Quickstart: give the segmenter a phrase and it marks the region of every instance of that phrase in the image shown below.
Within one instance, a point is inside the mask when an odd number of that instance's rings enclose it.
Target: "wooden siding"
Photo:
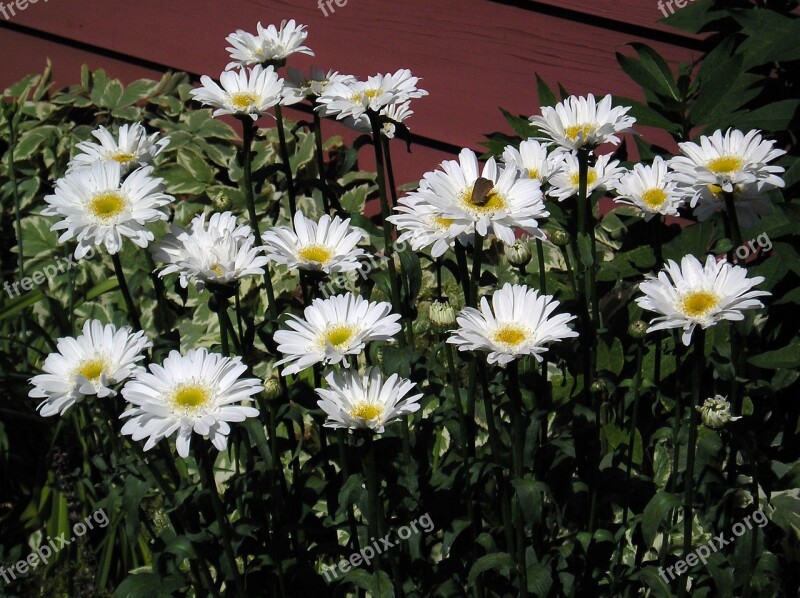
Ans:
[[[413,133],[421,137],[412,157],[397,161],[398,181],[414,180],[459,146],[477,148],[485,133],[508,129],[498,107],[526,115],[538,111],[535,72],[553,86],[560,82],[572,93],[611,93],[639,98],[639,90],[618,67],[614,54],[633,41],[649,43],[675,65],[698,57],[698,40],[677,35],[663,36],[655,0],[617,0],[601,3],[577,0],[547,2],[472,0],[349,0],[326,17],[313,0],[139,0],[135,2],[124,0],[56,0],[32,5],[9,21],[0,20],[0,36],[4,50],[0,57],[1,86],[5,86],[32,71],[40,71],[48,57],[54,62],[57,82],[63,85],[77,81],[80,63],[104,67],[113,76],[127,81],[143,76],[155,77],[162,66],[216,77],[227,62],[224,37],[236,28],[255,30],[256,21],[276,23],[291,17],[309,26],[308,44],[316,51],[317,57],[294,56],[289,64],[303,69],[313,64],[361,76],[408,67],[424,79],[422,85],[432,95],[414,102],[415,115],[408,121]]]

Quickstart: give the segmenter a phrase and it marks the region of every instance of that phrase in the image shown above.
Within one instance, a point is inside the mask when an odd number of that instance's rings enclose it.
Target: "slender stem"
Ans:
[[[222,355],[226,357],[230,355],[228,335],[228,329],[229,323],[227,315],[227,299],[219,294],[215,294],[214,297],[216,305],[214,305],[216,311],[218,315]]]
[[[459,272],[459,276],[463,291],[465,304],[472,307],[470,299],[470,280],[465,248],[460,241],[456,240],[455,245],[455,253]]]
[[[381,134],[381,138],[383,145],[383,149],[385,160],[386,171],[388,179],[390,195],[392,200],[391,206],[393,207],[397,205],[398,199],[397,189],[394,176],[390,150],[390,140]]]
[[[689,437],[687,447],[687,463],[684,484],[684,535],[683,554],[688,555],[692,548],[693,514],[694,468],[698,428],[698,412],[697,407],[700,401],[702,377],[702,369],[705,364],[704,354],[705,334],[704,330],[698,327],[695,331],[694,348],[692,355],[692,394],[690,406]],[[689,577],[688,571],[681,581],[680,595],[685,596]]]
[[[349,478],[349,467],[345,448],[347,435],[343,429],[337,429],[336,434],[337,444],[339,455],[340,466],[342,471],[343,481],[346,482]],[[359,550],[360,542],[355,517],[352,505],[348,503],[347,511],[350,530],[350,542],[351,548],[354,552]]]
[[[119,284],[120,290],[122,294],[128,311],[128,315],[134,326],[135,330],[142,330],[142,326],[140,320],[137,309],[134,303],[128,286],[125,277],[123,268],[118,253],[111,255],[115,271]]]
[[[368,492],[368,526],[370,538],[378,539],[383,536],[382,531],[380,511],[382,507],[379,494],[379,487],[376,468],[375,465],[374,442],[371,431],[365,435],[365,440],[363,449],[363,462],[365,479]],[[374,562],[376,571],[380,571],[380,559],[376,558]]]
[[[749,598],[752,591],[752,578],[755,566],[757,555],[758,539],[759,527],[753,527],[752,532],[747,567],[745,574],[745,586],[742,598]],[[755,452],[755,447],[747,452],[752,469],[751,484],[751,494],[757,510],[761,509],[759,496],[758,465]]]
[[[731,256],[731,261],[734,261],[733,258],[737,249],[742,246],[743,240],[737,213],[736,210],[733,192],[723,194],[726,208],[725,218],[729,224],[734,246],[733,252]]]
[[[275,107],[276,124],[279,137],[279,143],[284,173],[286,179],[290,219],[297,212],[294,181],[288,149],[281,106],[278,103]]]
[[[474,234],[474,239],[472,271],[470,282],[470,300],[469,305],[474,307],[478,305],[479,284],[481,273],[483,246],[483,238],[476,230]]]
[[[539,290],[541,295],[547,295],[547,285],[545,263],[544,246],[542,240],[537,238],[535,240],[538,266]],[[548,377],[548,361],[546,357],[541,362],[542,375],[546,384]]]
[[[398,314],[404,314],[400,300],[399,283],[393,257],[394,252],[392,238],[392,229],[391,224],[387,219],[390,215],[390,208],[386,191],[386,182],[383,147],[381,140],[382,135],[378,115],[368,111],[373,133],[373,145],[376,159],[377,179],[381,208],[382,227],[384,239],[384,253],[388,261],[387,265],[391,289],[393,309]],[[405,345],[405,337],[401,333],[400,338],[401,347]]]
[[[233,548],[229,521],[225,513],[221,498],[218,491],[211,461],[204,446],[195,444],[196,453],[200,462],[200,470],[204,486],[209,489],[212,505],[222,536],[224,551],[229,564],[239,596],[243,597],[247,596],[245,585],[239,570]]]
[[[317,111],[313,109],[313,124],[315,140],[315,155],[322,196],[323,208],[327,214],[331,208],[329,204],[328,195],[329,191],[325,174],[325,163],[324,148],[321,131],[321,119]]]
[[[517,485],[521,484],[523,479],[525,446],[525,428],[522,399],[518,371],[518,363],[515,359],[507,366],[508,382],[508,389],[511,401],[513,425],[514,463],[514,475]],[[527,570],[525,554],[525,526],[518,490],[514,493],[513,510],[513,524],[516,529],[516,551],[517,571],[519,578],[519,596],[524,598],[528,597],[527,584]]]

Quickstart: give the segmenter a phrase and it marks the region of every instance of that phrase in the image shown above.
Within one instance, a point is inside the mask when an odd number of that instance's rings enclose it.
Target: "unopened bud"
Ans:
[[[429,319],[434,329],[440,332],[443,332],[451,328],[456,323],[456,314],[454,309],[449,302],[445,299],[432,302],[429,309]]]
[[[592,384],[589,391],[593,394],[606,394],[608,390],[607,382],[602,378],[597,378]]]
[[[718,429],[722,427],[730,421],[735,421],[741,418],[741,416],[731,416],[731,404],[722,395],[717,395],[713,398],[709,398],[705,400],[703,405],[695,408],[700,412],[702,423],[709,428]]]
[[[282,395],[282,391],[279,380],[276,378],[269,378],[264,384],[264,393],[267,400],[275,400],[279,399]]]
[[[504,245],[504,249],[505,257],[512,266],[519,267],[525,267],[531,260],[530,242],[526,239],[517,239],[513,245]]]
[[[646,338],[648,326],[647,323],[641,320],[637,320],[630,325],[628,329],[628,334],[635,339],[640,340]]]
[[[569,245],[571,241],[571,238],[568,232],[559,229],[559,230],[554,231],[551,237],[553,244],[559,247],[565,247]]]
[[[231,209],[232,205],[232,200],[230,196],[227,192],[223,191],[217,191],[212,198],[212,204],[216,211],[227,211]]]

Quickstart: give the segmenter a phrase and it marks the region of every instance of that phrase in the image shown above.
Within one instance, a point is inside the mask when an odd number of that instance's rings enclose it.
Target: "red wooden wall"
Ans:
[[[308,45],[315,50],[317,57],[294,56],[289,63],[302,69],[312,64],[360,76],[407,67],[422,78],[430,96],[414,101],[415,114],[408,123],[420,140],[412,155],[396,156],[399,183],[415,180],[459,146],[479,149],[485,133],[509,129],[497,107],[528,115],[538,111],[535,72],[553,86],[560,82],[572,93],[617,94],[640,98],[638,89],[618,67],[614,54],[631,41],[650,43],[674,65],[697,58],[702,41],[657,24],[662,15],[655,0],[508,0],[349,0],[326,17],[312,0],[41,0],[7,20],[0,15],[0,86],[4,87],[31,72],[41,71],[47,59],[53,60],[58,85],[76,83],[81,63],[103,68],[125,82],[141,77],[157,78],[164,67],[216,77],[227,62],[224,37],[237,28],[255,31],[256,22],[275,23],[290,17],[309,26]],[[341,129],[332,126],[327,131],[341,133]]]

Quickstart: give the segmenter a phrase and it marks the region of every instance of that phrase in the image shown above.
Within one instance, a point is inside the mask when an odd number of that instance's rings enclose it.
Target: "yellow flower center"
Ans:
[[[688,316],[695,318],[701,318],[718,305],[719,301],[718,297],[713,293],[709,291],[697,291],[688,294],[681,299],[680,304],[682,311]]]
[[[237,92],[230,95],[230,100],[234,107],[240,110],[245,110],[250,108],[256,104],[258,100],[257,96],[255,94],[248,92]]]
[[[668,196],[664,190],[659,188],[653,188],[642,193],[642,201],[648,206],[653,209],[656,209],[662,205],[666,200]]]
[[[354,103],[368,103],[377,97],[381,95],[382,91],[378,89],[367,89],[363,91],[354,94],[351,99]]]
[[[124,164],[135,160],[137,156],[134,154],[120,151],[115,153],[110,156],[111,159],[122,164]]]
[[[349,414],[353,418],[361,418],[368,421],[373,420],[383,415],[385,410],[383,406],[379,404],[363,402],[359,402],[354,405]]]
[[[597,182],[598,176],[596,171],[592,169],[589,169],[587,175],[587,189],[593,185]],[[575,171],[571,176],[570,181],[571,185],[575,187],[579,187],[580,179],[579,172]]]
[[[173,407],[184,413],[190,413],[195,412],[208,405],[211,401],[212,395],[209,389],[205,386],[194,383],[187,383],[178,387],[172,395],[171,400]]]
[[[445,229],[449,228],[453,224],[454,220],[446,218],[439,216],[433,217],[433,224],[440,228]]]
[[[103,372],[106,366],[106,362],[102,359],[98,358],[85,361],[78,367],[77,372],[80,375],[93,382],[99,379]]]
[[[525,341],[528,337],[527,331],[523,328],[519,326],[506,324],[502,326],[495,331],[492,336],[494,342],[501,345],[511,348],[515,348]]]
[[[529,178],[532,179],[538,179],[540,176],[540,172],[538,169],[534,168],[529,168],[531,169],[528,169]]]
[[[585,139],[595,130],[595,126],[591,124],[575,124],[577,125],[572,125],[565,128],[565,133],[568,138],[573,141],[577,139],[579,134],[583,133],[583,139]]]
[[[304,247],[298,252],[299,256],[304,260],[321,264],[327,263],[333,256],[333,251],[323,245],[311,245]]]
[[[124,211],[127,205],[127,201],[119,192],[113,191],[97,193],[89,202],[88,207],[90,212],[96,217],[102,220],[107,221],[113,219]]]
[[[224,274],[224,270],[221,264],[217,263],[212,264],[210,268],[217,276],[222,277]]]
[[[713,172],[725,174],[733,173],[741,168],[743,164],[743,160],[736,156],[725,156],[714,159],[707,164],[707,168]]]
[[[350,325],[337,325],[329,328],[324,335],[324,340],[338,350],[348,349],[347,348],[356,331],[355,327]]]
[[[488,192],[480,201],[476,201],[473,195],[473,189],[468,189],[463,197],[463,201],[470,210],[480,213],[493,213],[502,210],[506,207],[506,203],[505,198],[493,189]]]

